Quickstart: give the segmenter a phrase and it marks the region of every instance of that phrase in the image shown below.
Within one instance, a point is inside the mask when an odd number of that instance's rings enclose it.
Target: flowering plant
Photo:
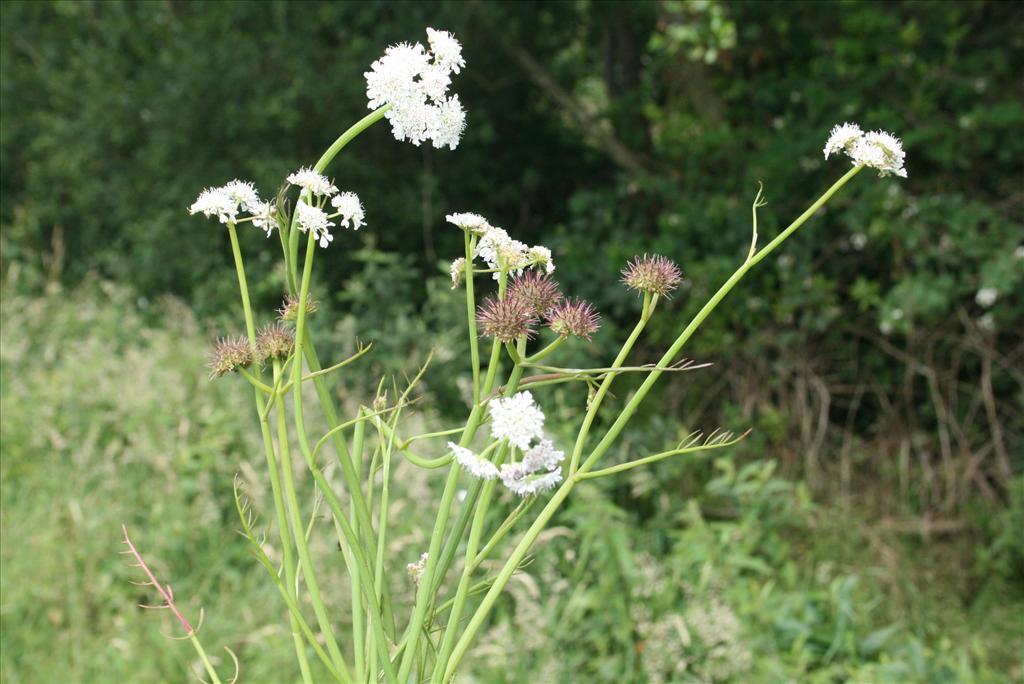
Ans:
[[[696,433],[659,453],[601,466],[603,459],[662,375],[697,367],[679,356],[688,340],[747,272],[771,254],[862,169],[872,166],[882,175],[906,176],[901,142],[885,132],[865,133],[850,123],[835,128],[824,149],[825,157],[842,152],[850,156],[853,166],[772,241],[758,247],[757,210],[765,204],[759,189],[752,206],[752,238],[747,256],[654,364],[628,366],[629,355],[662,301],[672,296],[683,277],[678,265],[663,255],[640,255],[625,265],[620,280],[640,297],[640,314],[609,366],[583,369],[554,365],[561,346],[588,342],[601,324],[592,304],[563,294],[553,276],[555,265],[551,249],[524,244],[476,213],[451,213],[446,220],[463,234],[464,251],[449,267],[453,288],[464,288],[471,382],[469,413],[461,427],[406,436],[402,416],[428,364],[401,388],[383,390],[350,417],[342,418],[326,380],[371,350],[368,345],[325,369],[311,339],[310,316],[317,308],[309,290],[317,247],[330,248],[337,229],[358,230],[368,218],[358,195],[340,191],[324,173],[335,156],[369,126],[386,118],[396,140],[456,149],[467,120],[457,95],[448,95],[452,79],[465,65],[459,42],[447,32],[427,29],[429,48],[418,43],[394,45],[365,73],[370,114],[342,134],[313,166],[291,173],[275,201],[262,200],[252,184],[238,180],[202,192],[188,211],[219,220],[226,227],[236,268],[246,335],[221,339],[210,362],[212,378],[236,373],[251,384],[274,505],[280,566],[268,554],[252,505],[238,485],[235,498],[244,534],[280,592],[303,682],[312,682],[311,656],[337,681],[451,682],[497,600],[543,530],[578,484],[677,456],[730,447],[743,437],[727,432]],[[434,516],[426,550],[405,569],[416,590],[408,616],[401,620],[389,583],[397,560],[387,555],[391,461],[399,456],[420,468],[446,472],[439,499],[426,504]],[[293,438],[313,483],[317,505],[322,500],[329,510],[352,587],[351,636],[340,639],[321,592],[325,568],[316,566],[309,539],[318,528],[307,522],[293,463]],[[259,327],[251,303],[237,229],[247,223],[279,239],[288,288],[278,321]],[[586,386],[586,405],[572,444],[558,445],[545,425],[544,389],[573,382]],[[596,430],[595,419],[617,377],[628,372],[644,377],[610,425]],[[125,533],[130,553],[180,621],[212,681],[220,681],[193,628],[174,605],[172,592],[154,577]],[[311,435],[304,387],[311,382],[328,428],[322,435]],[[325,473],[324,448],[334,447],[344,491],[339,491]],[[429,459],[411,449],[420,441],[432,441],[445,453]],[[541,327],[550,330],[550,343],[535,344]]]

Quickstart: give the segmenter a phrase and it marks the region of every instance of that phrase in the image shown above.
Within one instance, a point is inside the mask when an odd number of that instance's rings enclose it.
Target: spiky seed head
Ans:
[[[220,338],[217,342],[212,353],[208,364],[211,379],[220,377],[241,368],[250,366],[254,361],[254,353],[247,339],[243,337],[234,337],[232,338]]]
[[[282,305],[278,310],[279,318],[284,321],[293,321],[297,319],[299,303],[299,297],[292,294],[288,294],[283,301]],[[317,312],[319,306],[319,302],[310,296],[307,296],[306,305],[306,315]]]
[[[273,323],[265,326],[258,331],[256,340],[257,356],[261,363],[275,359],[285,359],[290,355],[294,347],[294,334],[291,329],[280,323]]]
[[[531,270],[513,279],[508,291],[508,297],[520,299],[527,304],[532,312],[539,318],[544,316],[564,298],[558,285],[548,274]]]
[[[477,321],[483,335],[495,338],[506,343],[514,341],[522,336],[533,337],[538,319],[528,304],[521,299],[512,297],[501,299],[489,297],[477,309]]]
[[[568,298],[560,302],[548,313],[547,318],[548,327],[554,332],[564,338],[571,336],[578,337],[589,341],[594,333],[600,328],[600,316],[591,304],[581,299]]]
[[[636,257],[622,270],[622,281],[630,288],[640,292],[647,292],[667,298],[678,285],[682,278],[681,270],[672,260],[660,255],[645,255],[641,257]]]

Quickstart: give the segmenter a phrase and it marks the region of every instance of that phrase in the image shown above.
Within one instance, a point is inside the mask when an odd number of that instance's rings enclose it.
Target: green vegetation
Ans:
[[[910,178],[896,183],[861,182],[729,297],[687,351],[713,367],[679,375],[656,392],[657,411],[622,449],[655,451],[696,429],[754,429],[750,437],[721,460],[670,461],[612,482],[582,485],[497,608],[466,677],[482,681],[715,681],[1000,682],[1024,678],[1024,373],[1024,253],[1020,182],[1024,8],[1014,3],[728,3],[657,3],[163,3],[5,2],[0,32],[2,282],[0,679],[6,682],[181,681],[196,665],[191,647],[160,636],[174,633],[170,616],[133,608],[151,600],[118,551],[122,521],[195,621],[204,607],[203,639],[222,672],[231,672],[225,645],[240,656],[243,681],[279,682],[298,678],[280,599],[239,536],[231,482],[239,474],[266,522],[272,517],[250,402],[235,378],[209,382],[203,367],[213,330],[242,331],[242,321],[222,318],[237,302],[230,255],[222,230],[184,214],[199,187],[245,176],[264,188],[315,155],[366,107],[361,74],[385,44],[421,37],[424,25],[447,28],[462,38],[470,67],[457,88],[471,118],[465,142],[453,153],[395,145],[382,125],[359,140],[359,162],[341,159],[330,172],[360,194],[369,209],[366,228],[323,256],[313,293],[321,301],[317,346],[339,360],[370,339],[375,352],[336,385],[342,402],[368,401],[378,373],[413,369],[438,344],[418,421],[439,426],[465,405],[449,381],[465,373],[459,294],[448,291],[446,261],[461,250],[461,235],[442,224],[449,210],[481,211],[523,238],[552,246],[565,287],[596,302],[606,326],[581,355],[600,360],[637,305],[624,289],[608,287],[628,257],[647,250],[678,260],[687,279],[632,360],[649,363],[742,257],[749,234],[749,206],[760,180],[768,181],[760,233],[773,236],[807,198],[829,127],[845,119],[904,133]],[[416,507],[438,495],[440,478],[409,468],[396,477],[393,555],[415,561],[425,540]],[[283,272],[253,272],[253,294],[265,319],[281,299]],[[581,396],[565,392],[549,408],[560,423],[578,416]],[[254,230],[243,233],[252,260],[275,253]],[[325,588],[334,615],[345,615],[348,584]],[[315,548],[318,563],[339,563],[335,548]],[[412,600],[405,577],[393,577],[395,597]]]

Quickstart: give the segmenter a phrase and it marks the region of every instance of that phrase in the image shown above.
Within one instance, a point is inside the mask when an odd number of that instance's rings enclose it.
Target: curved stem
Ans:
[[[602,383],[590,402],[574,446],[568,471],[570,476],[577,471],[582,452],[590,429],[598,411],[617,374],[613,372],[609,372],[604,378]],[[639,320],[614,360],[610,369],[612,371],[621,367],[624,363],[636,341],[642,332],[648,321],[656,304],[656,296],[645,291],[641,315]]]

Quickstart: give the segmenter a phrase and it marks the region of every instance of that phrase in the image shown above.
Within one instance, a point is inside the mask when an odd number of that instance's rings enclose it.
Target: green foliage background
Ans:
[[[185,651],[169,647],[126,607],[135,602],[114,554],[119,520],[134,522],[182,579],[176,585],[224,616],[209,638],[229,645],[258,644],[277,616],[261,577],[231,536],[230,475],[250,459],[248,414],[234,390],[202,382],[202,347],[215,331],[234,330],[235,288],[223,231],[184,212],[201,187],[249,177],[268,195],[289,171],[309,162],[365,109],[363,72],[390,42],[424,40],[423,27],[447,28],[463,41],[468,66],[454,85],[470,115],[466,137],[454,153],[398,144],[382,124],[361,137],[329,170],[341,187],[358,192],[368,209],[368,228],[340,240],[317,261],[322,347],[341,355],[359,337],[376,341],[375,371],[407,369],[435,343],[440,350],[429,421],[462,409],[451,379],[463,373],[458,301],[446,288],[445,265],[461,248],[461,237],[442,222],[449,211],[478,211],[526,241],[552,247],[564,288],[593,300],[604,315],[604,330],[581,357],[603,359],[637,304],[615,281],[626,258],[651,250],[677,259],[688,279],[635,358],[648,362],[738,263],[749,239],[749,206],[760,180],[771,203],[760,214],[762,236],[779,231],[844,169],[819,152],[831,126],[848,119],[904,137],[910,178],[878,182],[866,173],[737,290],[695,338],[687,354],[716,366],[665,384],[647,421],[623,447],[656,449],[696,428],[755,428],[729,462],[661,465],[643,476],[595,489],[560,520],[578,536],[544,545],[536,564],[560,569],[507,602],[495,620],[493,667],[473,672],[484,681],[585,676],[608,681],[835,679],[942,681],[1020,677],[1024,423],[1024,227],[1021,222],[1024,12],[1016,3],[577,3],[7,2],[0,23],[0,178],[3,268],[3,680],[7,681],[151,681],[179,677]],[[262,310],[269,316],[283,289],[273,246],[253,230],[243,236]],[[253,647],[245,659],[251,681],[291,677],[286,649]],[[722,641],[680,636],[678,614],[691,624],[717,614]],[[721,669],[721,645],[733,656],[752,653],[753,671]],[[651,658],[657,650],[692,654],[685,673]],[[627,596],[620,590],[657,576],[665,586],[657,595]],[[582,397],[554,395],[551,410],[571,420]],[[516,641],[557,627],[559,637],[541,645]],[[367,388],[353,379],[338,390],[358,400]],[[975,299],[983,287],[999,292],[991,307]],[[550,613],[521,612],[533,602]]]

